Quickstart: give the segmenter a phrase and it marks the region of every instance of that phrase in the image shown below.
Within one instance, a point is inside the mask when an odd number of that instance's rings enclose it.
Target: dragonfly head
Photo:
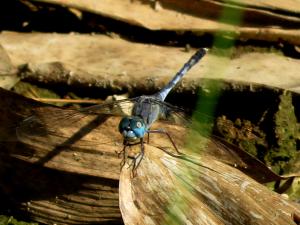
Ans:
[[[144,136],[146,132],[146,126],[144,120],[139,117],[134,116],[130,117],[123,117],[119,124],[119,131],[123,136],[125,140],[130,141],[134,141],[140,138],[144,137]]]

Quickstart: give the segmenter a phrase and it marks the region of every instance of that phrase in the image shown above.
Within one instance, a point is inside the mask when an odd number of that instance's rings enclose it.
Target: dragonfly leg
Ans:
[[[137,169],[141,162],[143,158],[144,154],[144,141],[142,137],[140,140],[141,149],[140,153],[136,156],[134,158],[131,164],[133,164],[132,173],[133,178],[136,174]]]
[[[123,145],[124,145],[122,150],[120,151],[116,151],[116,152],[118,156],[118,159],[122,153],[122,160],[120,164],[120,169],[122,169],[125,164],[127,156],[126,152],[126,148],[128,145],[128,143],[124,141]]]
[[[147,132],[147,144],[149,144],[150,140],[150,134],[151,133]]]
[[[116,151],[116,152],[119,158],[122,153],[122,160],[120,164],[120,168],[122,169],[126,162],[127,157],[133,159],[128,168],[132,166],[133,166],[132,170],[133,178],[136,174],[136,171],[142,160],[144,155],[144,141],[142,137],[140,140],[141,149],[140,153],[136,156],[132,157],[130,155],[129,157],[125,147],[129,146],[133,145],[132,144],[130,144],[125,141],[123,142],[124,146],[122,150],[120,151]]]
[[[182,154],[178,149],[173,139],[172,139],[170,134],[166,131],[162,129],[157,129],[159,130],[148,130],[148,133],[156,133],[165,134],[168,138],[172,144],[175,150],[178,154]]]
[[[120,156],[125,150],[127,146],[127,145],[124,144],[123,147],[123,149],[119,151],[115,151],[116,155],[117,153],[118,158],[120,158]]]

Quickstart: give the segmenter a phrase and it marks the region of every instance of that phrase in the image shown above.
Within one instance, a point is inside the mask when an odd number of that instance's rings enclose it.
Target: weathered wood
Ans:
[[[80,10],[85,11],[123,21],[130,24],[153,30],[171,30],[183,32],[188,31],[198,35],[207,34],[213,34],[222,30],[224,35],[233,34],[235,38],[242,40],[261,40],[273,42],[279,42],[289,43],[295,45],[300,45],[299,37],[300,33],[298,28],[300,23],[299,1],[280,2],[273,0],[269,0],[263,3],[258,1],[254,2],[248,0],[243,2],[229,1],[226,2],[214,0],[199,1],[195,0],[186,1],[170,0],[155,1],[105,0],[100,1],[92,0],[83,1],[77,0],[32,0],[32,2],[46,2],[54,4],[62,5]],[[238,27],[219,21],[222,13],[224,9],[230,11],[234,15],[243,14],[241,21],[230,21],[233,23],[238,23]],[[153,4],[157,1],[161,6],[156,10]]]
[[[0,45],[0,87],[4,88],[5,89],[9,89],[13,87],[19,80],[19,79],[17,76],[17,70],[12,63],[7,53],[1,44]]]
[[[50,134],[44,135],[37,130],[21,135],[20,129],[17,137],[16,128],[26,117],[39,113],[48,115],[52,112],[58,116],[62,109],[39,103],[0,89],[0,115],[0,135],[1,139],[0,144],[0,187],[1,203],[6,209],[19,210],[36,221],[48,224],[90,224],[94,223],[121,224],[122,222],[118,204],[118,182],[120,167],[120,160],[115,152],[121,148],[107,139],[111,143],[96,145],[97,141],[90,142],[92,137],[102,139],[97,135],[99,131],[94,130],[95,137],[86,130],[74,136],[80,127],[72,126],[72,122],[65,130],[65,137]],[[59,129],[59,123],[54,123],[52,129]],[[109,137],[110,131],[104,133]],[[56,148],[55,144],[62,144]],[[113,126],[108,122],[107,126]]]
[[[80,129],[88,122],[94,120],[95,116],[84,116],[78,115],[74,118],[70,117],[71,123],[62,124],[61,117],[72,110],[62,109],[36,102],[10,92],[0,89],[1,104],[0,111],[1,115],[0,120],[0,144],[1,148],[0,155],[0,186],[2,203],[12,210],[19,210],[36,221],[48,224],[66,224],[121,223],[121,216],[118,203],[118,181],[120,169],[120,160],[115,152],[121,150],[121,143],[117,144],[119,140],[113,138],[118,136],[117,126],[118,120],[114,118],[103,121],[98,127],[92,126],[93,129]],[[25,130],[29,127],[22,127],[23,120],[33,115],[37,117],[50,127],[44,127],[51,133],[44,133],[44,129]],[[166,143],[162,137],[157,137],[151,143]]]
[[[123,167],[120,178],[120,207],[125,224],[131,225],[138,224],[211,224],[242,224],[261,225],[265,224],[280,225],[286,224],[295,225],[292,215],[300,215],[300,205],[289,201],[283,197],[269,190],[264,186],[256,182],[236,169],[220,162],[205,154],[192,156],[190,151],[186,158],[178,158],[171,156],[156,148],[150,146],[146,146],[144,159],[137,170],[136,176],[132,177],[132,170],[126,166]]]
[[[64,124],[64,115],[72,115],[73,111],[51,106],[34,101],[0,88],[0,115],[0,150],[0,196],[3,204],[12,210],[19,210],[36,221],[48,224],[65,224],[122,223],[118,202],[118,183],[121,160],[115,152],[122,150],[122,140],[116,137],[120,137],[117,130],[119,119],[112,117],[107,119],[93,115],[78,114],[74,117],[70,116],[70,122]],[[45,129],[37,127],[31,129],[31,123],[24,126],[24,119],[34,115],[46,125]],[[171,144],[163,137],[157,137],[150,142],[153,144],[167,146]],[[181,128],[173,127],[175,131]]]
[[[167,83],[180,67],[191,55],[193,51],[185,52],[180,48],[173,48],[147,45],[129,42],[121,39],[113,39],[103,35],[75,35],[31,33],[27,34],[21,33],[5,32],[0,35],[0,41],[10,57],[14,65],[20,66],[19,74],[25,78],[46,83],[65,84],[109,89],[118,92],[122,91],[143,90],[144,94],[153,93]],[[258,90],[264,85],[289,89],[300,92],[298,72],[300,68],[299,59],[294,59],[273,53],[252,53],[244,54],[237,58],[229,59],[209,53],[198,65],[197,64],[173,91],[196,93],[200,88],[207,89],[205,78],[228,81],[222,88],[228,87],[235,90],[245,89]],[[285,71],[285,76],[282,76],[282,71]]]
[[[3,202],[13,210],[20,210],[28,215],[34,220],[48,224],[63,224],[122,223],[118,200],[120,200],[124,220],[126,224],[148,224],[153,220],[156,225],[166,218],[166,224],[170,224],[174,216],[184,222],[187,217],[192,224],[205,224],[204,218],[209,223],[221,224],[231,220],[235,224],[263,224],[259,221],[278,223],[282,220],[287,220],[286,224],[291,221],[291,213],[299,215],[299,206],[281,198],[239,171],[244,170],[249,175],[262,182],[279,180],[283,178],[266,171],[267,169],[237,151],[229,153],[221,143],[211,142],[199,135],[186,140],[189,146],[184,157],[171,156],[154,146],[172,151],[172,144],[162,135],[151,135],[150,145],[146,145],[145,156],[137,170],[137,176],[130,178],[131,168],[123,167],[120,185],[120,199],[118,199],[119,167],[121,159],[117,157],[116,151],[120,151],[122,143],[117,130],[119,118],[76,113],[72,110],[59,108],[36,102],[4,90],[0,89],[0,114],[0,135],[1,139],[0,164],[0,196]],[[163,127],[168,130],[182,151],[186,134],[188,134],[186,128],[169,124],[161,124],[157,122],[152,129]],[[140,145],[127,148],[136,153],[140,151]],[[275,207],[273,211],[267,207],[272,202]],[[279,215],[273,215],[274,210],[278,210]],[[35,123],[44,125],[39,128]],[[186,209],[194,207],[191,212]],[[63,119],[71,119],[67,123]],[[39,118],[34,122],[33,118]]]

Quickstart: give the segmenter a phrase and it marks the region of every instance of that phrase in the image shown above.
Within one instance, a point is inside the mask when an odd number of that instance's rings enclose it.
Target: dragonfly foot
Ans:
[[[122,170],[122,169],[126,163],[126,161],[128,158],[131,159],[131,163],[129,164],[128,168],[132,167],[132,176],[134,177],[136,174],[137,169],[141,162],[143,158],[144,154],[144,141],[141,137],[140,143],[141,147],[141,150],[139,154],[135,156],[130,156],[126,150],[127,145],[128,146],[130,147],[132,145],[125,143],[123,149],[120,151],[115,151],[119,158],[122,153],[122,160],[120,164],[120,170]]]
[[[120,161],[120,172],[125,164],[126,160],[125,159],[122,159],[121,163]]]
[[[130,168],[132,165],[132,178],[136,176],[137,174],[137,169],[139,166],[142,160],[144,155],[144,151],[141,151],[137,156],[133,157],[132,161],[129,166]]]
[[[139,166],[144,156],[144,143],[142,139],[141,142],[141,151],[137,156],[131,157],[132,159],[132,161],[129,166],[130,168],[132,165],[132,178],[136,176],[137,174],[137,169]]]
[[[124,155],[124,149],[120,151],[115,151],[116,155],[117,153],[118,158],[120,158],[120,156],[123,152]]]
[[[126,154],[126,147],[128,146],[124,145],[123,149],[120,151],[115,151],[118,156],[119,159],[121,154],[122,154],[122,161],[120,163],[120,170],[122,169],[126,162],[127,155]]]

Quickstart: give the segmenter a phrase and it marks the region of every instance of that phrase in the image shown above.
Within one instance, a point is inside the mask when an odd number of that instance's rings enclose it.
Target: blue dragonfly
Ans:
[[[178,154],[181,154],[177,148],[175,143],[168,132],[163,129],[153,130],[150,129],[151,125],[159,118],[166,118],[171,113],[170,111],[175,108],[170,105],[164,102],[164,101],[170,92],[187,72],[196,64],[203,58],[207,51],[205,48],[201,48],[191,57],[175,75],[171,81],[163,88],[158,92],[152,95],[144,95],[134,99],[134,104],[132,110],[132,116],[127,116],[122,118],[119,124],[119,131],[122,135],[124,139],[124,149],[120,152],[124,152],[127,146],[139,140],[141,146],[141,150],[140,154],[136,157],[133,169],[137,168],[143,157],[144,153],[144,138],[145,134],[148,134],[148,143],[149,141],[149,133],[158,133],[165,134],[171,142],[174,148]]]
[[[119,155],[123,153],[122,167],[125,163],[125,152],[127,147],[136,144],[140,144],[141,150],[139,154],[133,158],[133,171],[138,167],[144,155],[144,138],[147,134],[149,143],[149,133],[158,133],[166,135],[172,144],[177,154],[181,154],[178,149],[170,134],[163,129],[151,129],[152,124],[159,119],[163,119],[167,120],[173,116],[182,117],[183,110],[164,101],[170,92],[181,79],[206,53],[208,49],[201,48],[190,58],[176,74],[167,85],[158,92],[152,95],[143,95],[138,97],[106,103],[84,108],[78,111],[65,111],[63,115],[59,113],[58,115],[50,115],[54,119],[50,122],[45,122],[41,117],[34,115],[23,121],[17,129],[17,134],[22,140],[22,136],[27,135],[34,135],[33,130],[35,129],[37,133],[42,133],[43,127],[48,127],[47,130],[55,123],[63,126],[67,123],[71,123],[81,119],[81,115],[87,114],[88,115],[98,115],[102,114],[107,115],[115,115],[122,116],[118,129],[123,138],[123,149],[117,154]],[[123,108],[128,106],[131,103],[131,108],[128,114],[124,113]]]
[[[126,147],[138,143],[141,145],[141,152],[134,158],[133,169],[134,170],[139,166],[144,154],[144,138],[147,133],[149,143],[149,133],[160,133],[166,135],[171,142],[174,148],[178,154],[181,154],[178,149],[170,134],[163,129],[158,129],[154,130],[150,128],[154,122],[160,118],[167,119],[176,112],[179,116],[182,110],[165,102],[164,101],[170,92],[187,72],[205,56],[207,49],[201,48],[191,57],[175,75],[167,85],[158,92],[152,95],[143,95],[135,98],[117,101],[117,102],[112,103],[121,105],[129,101],[133,103],[130,115],[122,118],[119,124],[119,131],[122,135],[124,140],[123,145],[124,145],[123,150],[118,153],[119,155],[123,153],[122,167],[125,162],[125,153]],[[111,107],[111,103],[103,105],[97,105],[88,108],[84,110],[90,112],[101,110],[101,114],[106,107]],[[112,112],[111,108],[108,112]]]

